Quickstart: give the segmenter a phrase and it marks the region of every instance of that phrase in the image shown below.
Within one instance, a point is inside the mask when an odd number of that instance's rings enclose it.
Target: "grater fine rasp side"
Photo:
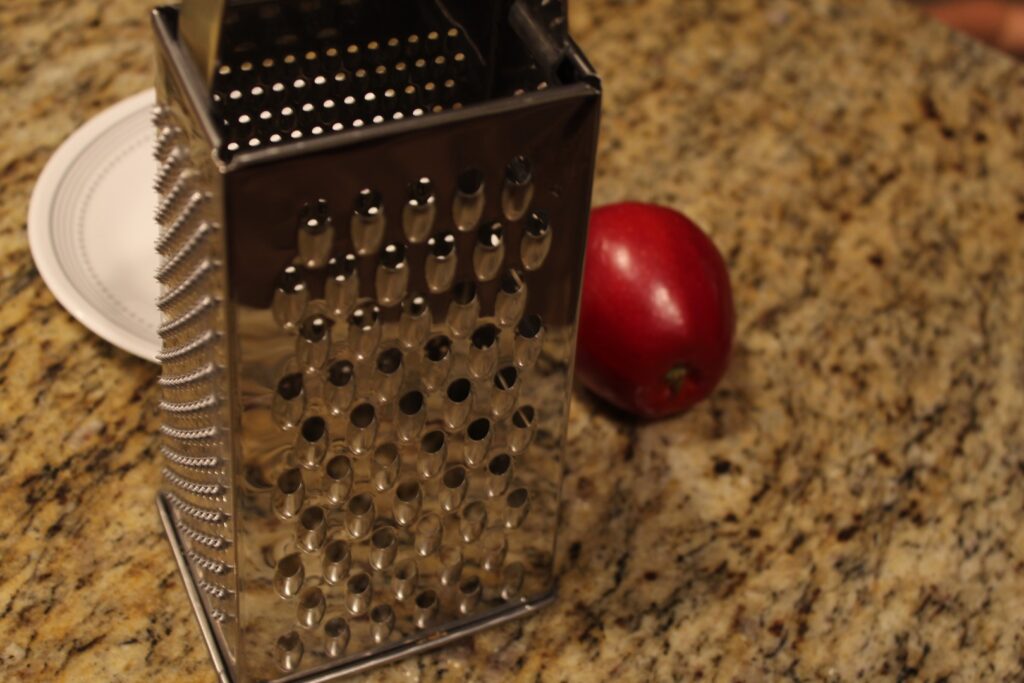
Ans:
[[[216,62],[208,72],[179,34],[176,8],[156,9],[158,105],[155,110],[161,298],[163,487],[157,501],[216,669],[225,681],[330,680],[443,644],[481,628],[529,613],[550,599],[578,308],[599,115],[600,81],[565,32],[564,3],[539,0],[514,2],[282,1],[226,2]]]

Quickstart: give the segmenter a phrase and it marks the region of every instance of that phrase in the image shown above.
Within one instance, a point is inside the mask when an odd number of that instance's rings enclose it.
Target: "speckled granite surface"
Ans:
[[[731,264],[739,313],[739,348],[722,390],[691,414],[655,425],[634,425],[579,396],[572,414],[560,601],[541,615],[374,674],[379,680],[1024,681],[1024,69],[889,2],[574,0],[575,32],[608,82],[597,201],[630,197],[662,201],[686,210],[710,230]],[[214,680],[153,507],[155,370],[90,335],[57,305],[31,265],[25,233],[26,207],[34,179],[61,139],[102,107],[147,86],[150,54],[145,13],[135,0],[45,3],[16,0],[0,5],[0,83],[6,98],[0,117],[0,647],[0,680],[137,681]]]

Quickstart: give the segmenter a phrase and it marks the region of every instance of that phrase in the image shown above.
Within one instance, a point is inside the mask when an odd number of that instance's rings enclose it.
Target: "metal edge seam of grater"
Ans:
[[[564,1],[246,1],[225,3],[218,30],[189,19],[180,33],[176,8],[156,9],[158,105],[155,111],[161,297],[163,487],[157,501],[205,640],[222,681],[326,681],[421,652],[534,610],[551,599],[555,586],[555,546],[584,248],[599,117],[600,82],[565,30]]]

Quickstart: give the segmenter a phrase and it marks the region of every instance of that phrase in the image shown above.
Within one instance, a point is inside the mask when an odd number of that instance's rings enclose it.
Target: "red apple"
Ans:
[[[624,203],[597,208],[591,215],[581,307],[577,353],[577,374],[587,388],[616,406],[643,417],[656,418],[683,411],[707,396],[721,379],[728,364],[736,324],[730,283],[724,260],[712,241],[688,218],[674,210],[650,204]]]

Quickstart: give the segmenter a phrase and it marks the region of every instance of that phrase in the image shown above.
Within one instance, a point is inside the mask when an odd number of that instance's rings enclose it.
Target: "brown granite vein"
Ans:
[[[1024,323],[1024,71],[1016,64],[885,0],[732,0],[712,3],[665,0],[572,0],[575,33],[606,79],[607,94],[596,201],[643,198],[681,207],[706,226],[729,259],[739,313],[739,348],[721,391],[686,416],[652,425],[636,425],[579,394],[573,408],[559,560],[562,574],[559,602],[535,618],[495,629],[440,652],[406,661],[372,676],[377,680],[984,681],[1024,681],[1024,393],[1021,333]],[[45,3],[15,0],[0,7],[0,83],[7,99],[0,120],[0,611],[0,680],[134,681],[214,680],[151,502],[159,471],[153,455],[155,370],[93,337],[61,310],[38,277],[27,250],[24,215],[34,179],[60,141],[93,113],[149,84],[150,53],[143,5],[127,0]]]

